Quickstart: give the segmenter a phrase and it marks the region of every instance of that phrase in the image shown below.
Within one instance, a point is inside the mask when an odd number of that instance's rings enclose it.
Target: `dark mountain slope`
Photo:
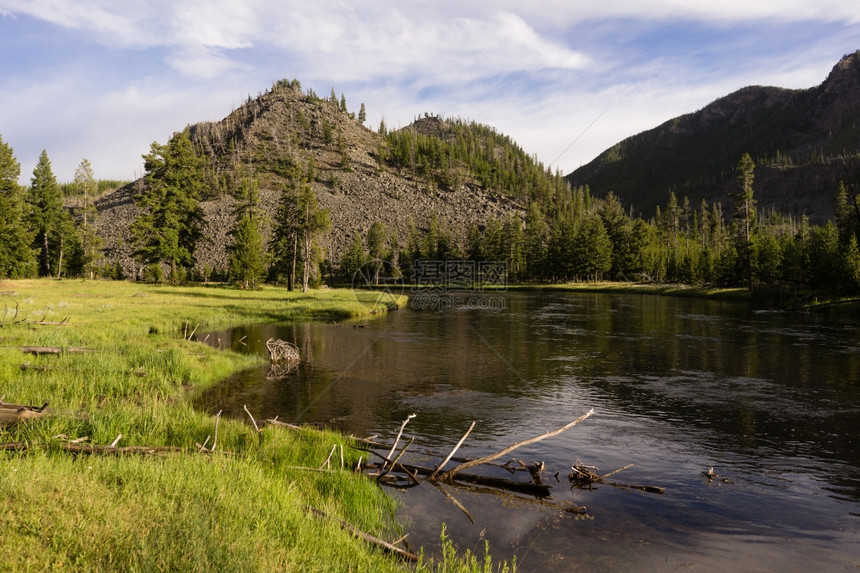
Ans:
[[[846,165],[853,178],[860,164],[860,56],[859,51],[840,60],[822,84],[808,90],[790,90],[772,87],[751,86],[723,97],[696,112],[675,118],[653,129],[628,138],[607,150],[590,163],[569,174],[566,179],[575,185],[588,185],[596,197],[613,190],[626,203],[632,203],[635,210],[649,217],[657,205],[665,205],[671,190],[679,197],[688,196],[695,206],[702,198],[725,203],[734,183],[734,167],[742,154],[749,153],[757,163],[755,188],[760,207],[798,214],[805,212],[816,222],[833,216],[832,200],[838,181],[846,179]]]

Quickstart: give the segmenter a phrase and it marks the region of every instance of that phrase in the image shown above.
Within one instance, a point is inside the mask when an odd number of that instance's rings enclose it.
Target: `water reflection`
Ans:
[[[404,494],[404,517],[413,523],[411,538],[433,549],[442,520],[463,547],[480,547],[485,534],[498,555],[520,554],[525,570],[566,571],[581,568],[771,568],[770,558],[790,556],[792,570],[802,565],[844,568],[860,564],[857,534],[860,527],[860,449],[857,442],[860,419],[860,336],[853,321],[835,316],[753,312],[734,304],[660,297],[535,293],[506,295],[505,311],[396,312],[372,322],[351,324],[309,323],[239,329],[209,337],[246,351],[265,353],[264,343],[271,335],[297,344],[304,359],[295,371],[282,379],[266,379],[267,367],[240,374],[200,398],[203,406],[242,415],[244,403],[259,417],[330,424],[357,435],[392,435],[410,412],[419,414],[406,431],[425,446],[447,450],[475,419],[478,423],[462,455],[481,455],[565,424],[594,406],[598,414],[568,433],[516,452],[525,461],[543,460],[562,475],[576,457],[607,471],[633,462],[628,480],[667,487],[667,495],[657,496],[602,486],[592,491],[571,490],[562,480],[555,485],[552,498],[587,505],[595,519],[583,521],[529,504],[511,513],[509,506],[464,489],[453,492],[477,519],[474,526],[434,488],[417,487]],[[729,481],[707,480],[700,474],[710,466]]]

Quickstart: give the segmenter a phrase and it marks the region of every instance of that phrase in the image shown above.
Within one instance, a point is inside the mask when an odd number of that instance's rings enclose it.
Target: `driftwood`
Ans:
[[[70,317],[66,317],[61,321],[47,321],[43,319],[37,321],[31,320],[24,320],[23,324],[31,325],[52,326],[68,326],[69,324]]]
[[[19,309],[19,305],[17,301],[15,303],[15,309],[12,318],[7,320],[6,316],[7,318],[9,311],[8,306],[4,301],[4,313],[2,319],[0,319],[0,326],[4,326],[8,323],[9,324],[16,324],[23,321],[23,319],[19,321],[15,319],[17,319]],[[13,292],[9,294],[14,294]]]
[[[378,480],[390,472],[398,472],[408,475],[414,486],[418,484],[417,476],[426,476],[431,483],[442,482],[453,483],[457,482],[481,485],[543,498],[550,496],[551,487],[540,480],[540,473],[543,469],[543,463],[529,465],[521,463],[524,468],[531,470],[531,482],[524,482],[511,479],[467,473],[464,470],[491,463],[518,448],[559,434],[573,427],[594,414],[593,409],[572,422],[556,430],[547,432],[539,436],[518,442],[494,454],[473,460],[466,460],[451,470],[442,473],[443,466],[449,462],[474,428],[474,422],[444,459],[432,468],[398,462],[406,448],[405,446],[396,459],[391,459],[406,425],[415,415],[410,415],[402,424],[395,441],[386,455],[373,449],[367,450],[383,460],[382,466],[369,465],[364,469],[376,469]]]
[[[476,423],[477,422],[473,421],[469,428],[463,436],[457,443],[447,456],[435,469],[430,475],[430,480],[435,480],[438,473],[451,459],[462,444],[474,428]]]
[[[126,446],[122,447],[114,446],[98,446],[68,443],[63,445],[62,449],[72,453],[98,455],[124,455],[128,454],[147,455],[182,452],[182,448],[174,446]]]
[[[453,478],[446,480],[450,483],[460,482],[497,488],[538,497],[546,497],[550,495],[551,489],[550,485],[521,482],[510,479],[467,473],[460,473]],[[392,471],[398,471],[409,475],[422,476],[430,476],[436,469],[409,464],[396,463]],[[365,469],[377,469],[382,466],[368,464]]]
[[[23,451],[29,448],[28,447],[27,444],[22,442],[9,442],[7,443],[0,443],[0,451]]]
[[[276,419],[268,419],[264,420],[267,425],[271,425],[275,426],[288,428],[296,430],[301,430],[303,426],[292,424],[278,420]]]
[[[36,371],[48,371],[53,369],[47,366],[32,365],[28,362],[26,363],[20,364],[20,369],[23,371],[31,370]]]
[[[4,348],[15,348],[20,349],[24,354],[45,355],[60,355],[66,353],[91,353],[96,351],[94,349],[85,347],[70,347],[66,348],[56,347],[28,346],[4,346]]]
[[[278,362],[270,364],[269,368],[266,374],[266,379],[273,381],[284,379],[293,374],[293,372],[299,367],[299,362],[294,360],[295,361],[283,362]]]
[[[19,309],[19,304],[16,300],[13,316],[7,319],[9,312],[8,304],[4,303],[4,312],[2,316],[0,316],[0,326],[24,324],[29,325],[58,326],[67,326],[69,323],[70,317],[66,317],[61,321],[45,321],[46,315],[45,315],[39,320],[30,320],[26,318],[18,319]],[[11,292],[10,294],[15,294],[17,293]]]
[[[341,528],[345,529],[354,535],[387,551],[395,554],[411,562],[419,562],[419,557],[379,538],[362,531],[353,525],[338,518],[329,515],[321,510],[308,506],[305,508],[315,517],[322,519],[335,521]]]
[[[282,340],[271,338],[266,341],[266,346],[270,354],[270,359],[272,363],[285,362],[298,362],[301,358],[298,348],[292,343]]]
[[[47,414],[46,409],[48,403],[47,401],[40,407],[26,405],[12,404],[4,403],[0,400],[0,427],[11,426],[20,422],[31,419],[42,418]]]
[[[556,430],[547,432],[539,436],[518,442],[494,454],[468,462],[462,464],[443,474],[443,479],[453,479],[454,476],[461,471],[496,460],[523,446],[532,444],[547,438],[558,435],[575,426],[594,414],[594,410],[592,408],[590,411],[568,424]]]
[[[627,489],[635,489],[651,493],[661,494],[665,493],[665,488],[657,486],[634,485],[615,482],[608,482],[604,480],[609,477],[628,469],[634,465],[629,464],[603,475],[599,475],[595,466],[586,466],[578,460],[571,466],[571,472],[568,477],[570,482],[576,487],[581,488],[586,488],[599,483]]]

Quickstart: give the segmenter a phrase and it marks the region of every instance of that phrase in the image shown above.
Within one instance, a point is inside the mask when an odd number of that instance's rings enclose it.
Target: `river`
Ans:
[[[478,457],[562,426],[593,408],[596,414],[565,433],[517,450],[507,458],[545,462],[544,480],[553,487],[547,504],[520,497],[490,495],[465,488],[447,488],[469,514],[454,506],[440,490],[425,484],[396,494],[412,546],[438,552],[441,523],[458,546],[481,552],[486,539],[495,558],[517,558],[520,571],[685,570],[697,571],[856,570],[860,565],[860,335],[856,318],[819,314],[753,311],[743,304],[671,297],[550,292],[498,293],[441,312],[402,310],[371,320],[351,323],[311,322],[236,329],[210,338],[244,351],[265,353],[264,341],[272,336],[296,343],[304,357],[299,367],[281,378],[267,377],[268,367],[240,373],[201,397],[204,407],[242,416],[244,404],[257,416],[299,423],[324,423],[356,435],[392,440],[404,418],[416,413],[403,434],[416,439],[414,448],[446,453],[475,420],[476,426],[458,455]],[[606,472],[634,464],[612,478],[625,484],[663,487],[663,495],[601,484],[585,489],[572,487],[567,476],[574,461]],[[582,515],[557,510],[559,502],[586,507]],[[494,475],[511,476],[497,467]]]

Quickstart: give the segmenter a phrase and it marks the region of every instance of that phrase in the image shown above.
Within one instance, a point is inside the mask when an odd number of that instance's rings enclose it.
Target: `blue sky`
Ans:
[[[390,128],[404,126],[426,112],[475,120],[496,127],[544,163],[567,174],[622,139],[699,108],[741,87],[756,84],[798,89],[820,84],[842,55],[860,50],[860,13],[855,0],[772,0],[701,2],[685,0],[537,0],[401,1],[285,0],[0,0],[0,134],[22,165],[21,183],[28,183],[40,151],[46,148],[58,181],[70,181],[83,157],[90,160],[97,178],[131,179],[142,174],[142,157],[153,141],[165,142],[172,132],[194,122],[219,120],[246,99],[268,89],[276,79],[298,79],[321,95],[344,94],[352,112],[365,102],[369,127],[375,129],[383,117]]]

